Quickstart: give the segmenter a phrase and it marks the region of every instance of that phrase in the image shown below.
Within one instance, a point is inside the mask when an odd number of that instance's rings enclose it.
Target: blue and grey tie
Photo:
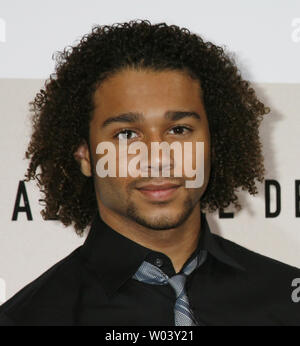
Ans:
[[[163,271],[154,265],[146,261],[142,263],[132,278],[148,284],[165,285],[169,284],[174,290],[176,295],[176,300],[174,308],[175,326],[193,326],[197,325],[194,318],[193,314],[189,306],[189,303],[185,288],[185,284],[187,276],[193,272],[197,268],[205,261],[207,255],[206,251],[200,251],[200,253],[189,263],[183,269],[180,273],[173,276],[169,278]]]

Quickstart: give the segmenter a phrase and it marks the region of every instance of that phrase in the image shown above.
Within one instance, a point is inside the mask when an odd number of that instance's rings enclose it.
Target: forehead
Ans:
[[[193,79],[184,71],[157,71],[125,69],[104,80],[95,92],[94,97],[95,115],[103,120],[108,117],[123,112],[140,112],[145,114],[155,112],[164,113],[166,109],[189,110],[194,110],[202,106],[200,84],[197,80]]]

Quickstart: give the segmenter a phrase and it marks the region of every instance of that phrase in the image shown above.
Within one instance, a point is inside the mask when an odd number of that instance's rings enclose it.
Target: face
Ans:
[[[95,189],[99,210],[108,210],[117,215],[128,218],[142,226],[155,230],[171,229],[180,225],[189,217],[195,208],[199,208],[199,202],[208,182],[210,170],[210,138],[208,122],[202,100],[199,82],[193,79],[185,71],[156,71],[125,69],[103,81],[94,94],[95,109],[90,125],[90,141],[91,153],[88,152],[87,146],[81,146],[81,165],[84,175],[90,175],[93,170]],[[193,179],[184,175],[183,169],[181,177],[174,177],[174,167],[179,158],[171,150],[170,167],[170,177],[151,177],[151,167],[155,164],[161,171],[163,163],[163,154],[158,155],[151,163],[151,146],[153,142],[165,142],[169,143],[178,142],[184,147],[184,142],[191,142],[193,150],[189,153],[194,169],[196,165],[196,142],[204,142],[204,154],[202,163],[204,164],[204,182],[201,187],[193,188],[186,188],[185,181]],[[148,178],[141,175],[135,177],[118,177],[118,169],[120,160],[119,149],[119,139],[126,138],[128,145],[137,141],[145,143],[148,149]],[[108,177],[100,178],[96,171],[96,165],[98,161],[104,154],[96,154],[97,145],[104,141],[113,143],[116,149],[116,157],[117,177]],[[129,161],[137,154],[131,154],[127,156]],[[182,162],[186,161],[182,153]]]

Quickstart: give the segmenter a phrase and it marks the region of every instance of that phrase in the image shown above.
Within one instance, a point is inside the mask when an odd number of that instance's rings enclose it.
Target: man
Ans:
[[[235,192],[240,187],[252,194],[257,193],[256,181],[263,181],[264,169],[258,130],[262,116],[269,111],[257,98],[249,83],[243,80],[234,63],[223,50],[184,29],[164,24],[151,25],[148,21],[132,22],[110,26],[96,27],[74,47],[59,54],[55,75],[50,78],[32,103],[35,114],[33,120],[34,132],[26,154],[30,161],[27,180],[36,178],[45,196],[44,218],[56,218],[66,225],[73,223],[78,235],[91,225],[87,239],[84,244],[23,289],[0,308],[0,324],[5,325],[179,325],[300,325],[300,305],[292,301],[292,281],[300,275],[298,269],[253,252],[211,233],[204,213],[225,208],[231,203],[240,208]],[[170,176],[162,175],[166,150],[153,155],[152,144],[163,142],[169,144],[176,142],[182,149],[187,142],[191,144],[191,151],[183,151],[180,155],[173,150],[168,165]],[[126,147],[127,161],[123,158],[124,144],[129,145],[142,143],[150,155],[142,157],[135,169],[138,174],[123,174],[137,154]],[[182,167],[188,164],[196,166],[201,155],[202,183],[190,188],[185,184],[194,180]],[[183,157],[181,176],[173,173]],[[110,148],[116,149],[103,166],[103,161]],[[203,143],[204,149],[201,153],[197,152],[197,143]],[[110,143],[106,151],[98,148],[104,143]],[[101,174],[112,170],[117,166],[117,174]],[[42,173],[36,173],[39,166]]]

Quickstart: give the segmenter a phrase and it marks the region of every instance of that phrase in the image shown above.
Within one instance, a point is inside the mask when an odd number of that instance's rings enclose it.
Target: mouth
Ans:
[[[156,184],[151,184],[145,185],[136,189],[142,194],[142,195],[148,199],[158,201],[165,201],[173,197],[176,192],[181,186],[181,185],[169,183],[160,183]]]

